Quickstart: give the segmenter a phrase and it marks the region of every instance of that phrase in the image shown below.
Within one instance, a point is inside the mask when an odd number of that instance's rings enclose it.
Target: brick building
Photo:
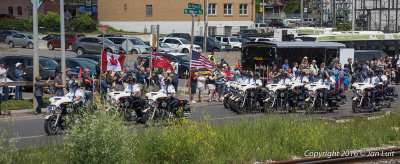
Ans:
[[[129,31],[143,32],[145,31],[150,32],[150,25],[160,25],[160,32],[165,34],[175,32],[179,32],[190,33],[191,29],[191,23],[192,17],[188,14],[184,14],[184,9],[188,7],[188,3],[194,3],[201,4],[204,10],[204,0],[120,0],[98,0],[99,12],[99,23],[112,26],[117,29],[121,29]],[[251,27],[255,18],[255,0],[209,0],[208,14],[209,14],[208,22],[209,27],[208,29],[209,35],[229,35],[232,33],[236,33],[241,29]],[[195,18],[195,35],[199,35],[203,33],[204,25],[204,15],[200,15]]]

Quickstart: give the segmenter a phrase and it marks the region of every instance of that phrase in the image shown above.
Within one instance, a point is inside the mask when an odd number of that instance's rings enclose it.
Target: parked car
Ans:
[[[244,30],[240,30],[238,35],[239,35],[240,38],[258,37],[266,37],[270,36],[268,34],[258,33],[257,30],[253,29],[248,29]]]
[[[48,34],[50,35],[46,35],[46,36],[42,38],[42,40],[46,40],[47,41],[51,39],[55,39],[59,36],[61,35],[58,34]]]
[[[166,36],[168,37],[172,37],[183,38],[190,41],[191,39],[191,38],[190,34],[186,33],[170,33],[170,34]]]
[[[181,53],[161,53],[161,55],[165,56],[167,59],[171,59],[172,60],[171,64],[174,68],[178,67],[178,75],[180,78],[184,78],[187,77],[190,65],[190,58],[188,55]]]
[[[258,42],[273,41],[277,41],[277,39],[275,38],[251,38],[250,41],[254,42]]]
[[[113,42],[106,38],[98,37],[79,37],[79,38],[75,40],[74,44],[72,46],[73,51],[74,51],[78,54],[76,55],[81,55],[87,53],[93,53],[97,54],[101,53],[101,52],[104,46],[104,50],[111,53],[120,53],[122,49],[122,48],[115,44]]]
[[[20,46],[24,48],[27,47],[31,49],[33,49],[33,36],[30,34],[25,34],[19,33],[21,34],[16,34],[8,37],[6,38],[5,43],[7,43],[8,44],[10,48],[12,48],[16,46]]]
[[[313,18],[303,18],[303,25],[314,26],[315,24],[315,19]]]
[[[0,20],[3,19],[16,19],[16,17],[12,15],[8,14],[0,14]]]
[[[230,51],[231,49],[229,45],[225,43],[221,43],[213,37],[207,37],[206,47],[206,51],[209,52],[213,52],[228,51],[228,50]],[[204,36],[195,36],[194,39],[194,44],[200,45],[200,47],[204,50],[203,44],[204,38]]]
[[[150,52],[150,46],[146,45],[141,39],[134,37],[129,37],[127,41],[126,38],[122,44],[122,49],[131,54],[149,54]]]
[[[100,61],[101,59],[101,55],[99,54],[87,54],[83,55],[77,56],[77,58],[84,58],[92,60],[96,62]],[[142,60],[146,60],[145,65],[144,63],[144,67],[148,67],[149,65],[149,56],[142,56]],[[124,68],[129,67],[132,71],[133,69],[133,67],[129,66],[126,62],[125,60],[124,64]]]
[[[15,34],[18,34],[22,32],[15,30],[4,30],[0,32],[0,41],[5,41],[6,38]]]
[[[9,73],[8,71],[7,77],[12,80],[15,80],[14,72],[15,68],[15,64],[18,62],[22,63],[22,67],[24,71],[26,71],[27,74],[23,78],[27,81],[33,81],[33,56],[4,56],[2,59],[5,65],[5,68],[9,68]],[[54,80],[55,74],[55,70],[57,67],[57,62],[49,58],[41,57],[39,57],[39,73],[43,78],[44,79],[48,79],[49,77]]]
[[[166,43],[170,47],[178,49],[178,52],[187,53],[189,53],[190,48],[191,44],[191,42],[187,40],[182,38],[170,37],[164,37],[166,38],[162,38],[158,41]],[[200,46],[195,44],[193,45],[193,49],[197,51],[198,52],[202,52],[202,50]]]
[[[233,37],[225,36],[215,36],[216,40],[217,40],[222,43],[224,43],[230,45],[231,49],[234,51],[241,51],[242,45],[242,44],[237,37],[231,36]]]
[[[251,41],[245,38],[238,38],[239,40],[239,42],[243,43],[241,44],[246,43]]]
[[[284,21],[283,23],[282,19],[271,19],[271,21],[269,25],[271,27],[280,27],[284,26]]]
[[[159,52],[168,53],[177,53],[178,51],[177,49],[173,48],[162,42],[158,42],[159,44],[158,48]],[[150,46],[150,42],[143,42],[147,45]]]
[[[66,50],[72,51],[73,50],[73,46],[72,46],[77,38],[86,36],[82,34],[65,34],[65,44]],[[61,37],[59,34],[56,38],[48,40],[47,45],[47,46],[49,49],[50,50],[54,50],[54,48],[61,48]]]
[[[72,69],[71,70],[71,72],[74,72],[79,74],[80,69],[82,69],[83,72],[87,67],[90,71],[90,76],[94,74],[96,74],[96,66],[98,62],[89,59],[81,58],[66,58],[66,68]],[[53,60],[57,61],[57,62],[61,60],[60,58],[53,58]]]
[[[8,95],[9,97],[8,98],[10,99],[15,96],[15,92],[16,86],[8,86],[8,91],[9,91]],[[6,78],[6,81],[9,82],[14,82],[14,81],[8,78]],[[4,95],[6,90],[4,88],[3,91],[3,95]],[[2,97],[4,101],[5,96],[2,96]]]
[[[122,35],[118,34],[103,34],[105,35],[101,34],[96,37],[103,37],[103,36],[107,38],[110,37],[124,37]]]

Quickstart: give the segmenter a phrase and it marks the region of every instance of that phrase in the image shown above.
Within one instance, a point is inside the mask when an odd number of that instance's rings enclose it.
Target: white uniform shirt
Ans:
[[[70,99],[74,99],[80,96],[82,97],[77,101],[75,103],[83,102],[83,103],[85,102],[84,95],[83,91],[82,90],[78,88],[78,89],[75,90],[71,89],[70,92],[67,93],[66,96],[72,98]]]
[[[161,91],[169,96],[171,93],[175,93],[175,87],[174,89],[173,85],[169,84],[171,85],[167,85],[169,86],[165,88],[167,89],[164,89]],[[175,97],[175,94],[174,95]]]
[[[200,87],[204,87],[205,85],[205,81],[201,81],[205,79],[205,76],[203,75],[201,76],[199,76],[197,80],[197,86]]]
[[[331,87],[330,87],[332,83],[332,80],[330,79],[320,79],[318,82],[318,84],[325,85],[328,89],[329,91]]]
[[[247,78],[246,77],[242,77],[238,79],[240,80],[238,82],[241,84],[246,84],[247,80]]]
[[[380,82],[387,82],[388,80],[387,76],[385,75],[381,75],[381,79],[382,81]],[[379,78],[378,79],[379,81]]]
[[[282,79],[277,83],[280,85],[286,85],[287,86],[291,84],[293,82],[288,78],[284,79]]]
[[[125,88],[125,92],[130,93],[131,95],[135,93],[137,90],[138,94],[135,96],[138,97],[142,94],[139,93],[141,93],[140,88],[138,84],[127,84],[129,85]]]
[[[304,76],[299,76],[296,78],[296,82],[303,83],[308,83],[309,82],[308,77]]]
[[[254,85],[258,86],[262,86],[262,81],[259,79],[255,79],[255,84]]]
[[[0,76],[0,83],[6,83],[7,81],[6,80],[6,76],[8,75],[4,74],[3,76]],[[4,68],[0,68],[0,73],[5,73],[7,70]],[[0,87],[0,94],[3,95],[3,87]]]
[[[379,79],[375,76],[374,76],[370,78],[369,77],[365,79],[364,83],[372,84],[377,85],[375,84],[379,83]]]

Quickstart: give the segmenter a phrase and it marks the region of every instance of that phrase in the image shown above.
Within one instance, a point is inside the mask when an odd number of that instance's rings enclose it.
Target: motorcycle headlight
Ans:
[[[367,92],[367,94],[369,97],[373,94],[371,92]]]
[[[127,101],[124,103],[125,107],[128,107],[129,106],[129,102]]]
[[[321,97],[325,96],[324,95],[322,92],[318,95]]]
[[[120,49],[116,46],[111,46],[112,49]]]
[[[285,97],[285,95],[282,91],[280,94],[280,97]]]
[[[238,92],[240,96],[243,96],[244,94],[244,92],[242,91],[240,91]]]
[[[148,102],[148,104],[153,104],[155,102],[153,100],[149,99]]]
[[[167,103],[166,102],[162,102],[161,105],[163,108],[167,107]]]
[[[252,91],[250,94],[250,97],[255,97],[255,95]]]
[[[360,94],[361,94],[361,90],[357,90],[357,93]]]

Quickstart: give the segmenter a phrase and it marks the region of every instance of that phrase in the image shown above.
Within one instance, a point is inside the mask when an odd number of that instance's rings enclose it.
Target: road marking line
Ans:
[[[36,138],[43,137],[47,135],[38,135],[36,136],[31,136],[21,137],[9,138],[6,140],[19,140],[23,139]]]

